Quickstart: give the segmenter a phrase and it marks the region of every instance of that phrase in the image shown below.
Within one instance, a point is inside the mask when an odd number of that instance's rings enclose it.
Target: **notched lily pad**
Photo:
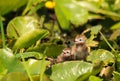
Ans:
[[[113,54],[110,52],[106,50],[102,49],[97,49],[99,50],[95,50],[91,52],[87,59],[89,61],[93,62],[94,63],[102,61],[106,64],[113,63],[115,62],[115,58]]]

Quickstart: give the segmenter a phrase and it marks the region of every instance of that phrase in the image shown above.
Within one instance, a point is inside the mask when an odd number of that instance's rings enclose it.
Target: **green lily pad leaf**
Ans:
[[[113,63],[115,62],[115,58],[113,54],[110,52],[106,50],[102,49],[97,49],[99,50],[95,50],[91,52],[90,53],[90,54],[87,58],[87,60],[92,62],[95,63],[102,61],[106,64]]]
[[[12,10],[19,8],[27,3],[28,0],[22,0],[24,1],[18,0],[1,0],[0,3],[0,15],[3,15],[11,11]]]
[[[37,28],[37,20],[33,17],[26,16],[22,17],[16,17],[8,23],[7,28],[7,35],[8,37],[17,39],[18,38],[24,34]]]
[[[114,81],[119,81],[120,79],[120,73],[119,73],[115,71],[113,73]]]
[[[47,55],[49,57],[57,57],[60,53],[61,55],[61,53],[64,48],[64,46],[63,45],[51,44],[45,47],[47,47],[45,50],[45,55]]]
[[[25,53],[18,53],[16,54],[16,58],[22,58],[21,55],[22,54],[23,58],[35,57],[37,59],[42,59],[43,58],[43,54],[41,54],[38,52],[23,52]]]
[[[18,38],[13,47],[13,50],[22,48],[26,48],[34,44],[35,44],[36,41],[46,36],[49,32],[47,30],[39,29],[35,29],[30,31],[25,33],[25,34]]]
[[[16,58],[14,56],[10,49],[6,48],[8,49],[0,49],[0,63],[2,63],[2,65],[6,68],[8,72],[22,72],[20,71],[24,72],[25,70],[23,66],[20,61]]]
[[[94,76],[90,76],[89,79],[89,81],[104,81],[98,77]]]
[[[52,73],[50,77],[52,81],[75,81],[79,78],[81,78],[77,81],[83,81],[87,78],[89,78],[87,77],[91,74],[93,67],[93,65],[89,63],[81,61],[73,61],[69,62],[66,62],[57,64],[52,66]]]
[[[47,66],[51,63],[48,61],[44,61],[44,64],[42,60],[29,59],[26,63],[26,64],[28,67],[31,75],[36,75],[40,74],[41,70],[45,70],[43,72],[45,71],[46,67]],[[42,66],[42,64],[43,64],[43,65]]]
[[[82,25],[86,23],[88,19],[88,12],[85,8],[81,7],[80,6],[75,4],[74,2],[73,4],[73,0],[66,0],[58,1],[60,0],[55,0],[55,2],[57,5],[55,6],[59,6],[59,10],[61,10],[60,14],[62,12],[67,20],[68,20],[73,24],[76,26]]]

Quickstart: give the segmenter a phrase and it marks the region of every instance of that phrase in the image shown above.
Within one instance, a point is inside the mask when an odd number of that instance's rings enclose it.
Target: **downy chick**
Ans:
[[[56,60],[58,64],[60,62],[68,61],[72,60],[71,49],[72,48],[67,48],[63,49],[62,53],[58,56]]]
[[[87,39],[85,35],[83,34],[79,35],[78,34],[75,38],[75,41],[73,42],[75,42],[73,46],[72,47],[71,53],[74,57],[75,60],[85,60],[86,62],[86,58],[89,54],[88,51],[88,47],[86,45],[86,41]]]

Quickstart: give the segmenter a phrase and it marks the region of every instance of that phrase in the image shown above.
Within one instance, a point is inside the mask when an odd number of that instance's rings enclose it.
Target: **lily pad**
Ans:
[[[87,60],[92,62],[95,63],[102,61],[106,64],[113,63],[115,62],[115,58],[113,54],[110,52],[106,50],[102,49],[97,49],[99,50],[95,50],[91,52],[87,59]]]
[[[57,64],[52,66],[52,75],[49,77],[53,80],[51,81],[76,81],[79,77],[79,81],[83,81],[87,78],[89,78],[87,77],[91,74],[93,67],[93,65],[89,63],[81,61],[73,61],[69,62],[66,62]]]

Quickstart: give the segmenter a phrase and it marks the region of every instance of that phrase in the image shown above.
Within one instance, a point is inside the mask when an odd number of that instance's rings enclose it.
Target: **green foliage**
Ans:
[[[50,1],[55,3],[54,9],[48,9],[45,5],[45,3],[50,0],[24,0],[22,1],[18,0],[12,1],[4,0],[6,1],[1,0],[0,5],[0,25],[1,29],[0,36],[0,43],[1,47],[0,52],[0,81],[105,81],[107,77],[110,80],[119,81],[120,73],[120,52],[119,54],[120,48],[120,20],[120,0],[62,0],[58,0]],[[74,43],[73,41],[76,35],[81,33],[85,34],[87,38],[86,45],[90,48],[89,52],[91,53],[87,57],[87,61],[77,60],[73,60],[55,64],[51,65],[49,58],[56,59],[59,54],[61,54],[62,50],[67,47],[72,47]],[[113,76],[108,77],[111,73]],[[107,49],[108,46],[111,49]],[[103,42],[106,44],[101,44]],[[108,69],[103,69],[108,67]],[[103,73],[103,76],[100,75]],[[5,36],[4,34],[5,31]]]
[[[8,1],[10,0],[1,0],[0,3],[0,15],[2,15],[6,14],[11,11],[15,9],[19,8],[27,3],[28,0],[22,0],[24,1],[18,0],[13,1],[15,0]]]

